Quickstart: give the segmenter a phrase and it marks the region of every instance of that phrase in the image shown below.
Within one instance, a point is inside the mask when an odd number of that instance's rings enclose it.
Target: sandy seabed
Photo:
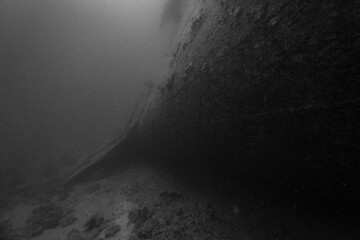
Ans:
[[[308,222],[303,219],[296,218],[286,210],[278,207],[257,195],[251,196],[244,193],[242,202],[235,204],[230,200],[222,199],[210,194],[205,194],[198,190],[182,184],[173,176],[157,169],[145,167],[134,167],[108,177],[95,179],[72,186],[66,186],[50,191],[36,191],[19,194],[8,200],[1,210],[0,240],[24,240],[28,239],[41,240],[96,240],[107,239],[111,240],[144,239],[164,240],[169,239],[193,239],[197,240],[214,239],[319,239],[353,239],[354,234],[353,227],[346,228],[337,226],[326,220]]]

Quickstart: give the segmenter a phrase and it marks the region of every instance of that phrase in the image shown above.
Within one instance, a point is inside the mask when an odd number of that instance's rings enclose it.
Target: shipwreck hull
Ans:
[[[127,140],[127,146],[133,154],[147,155],[169,164],[205,168],[209,175],[222,170],[243,179],[251,179],[274,186],[284,186],[297,192],[307,192],[325,198],[356,203],[359,197],[360,153],[360,67],[356,57],[360,49],[359,3],[355,1],[266,0],[250,1],[195,1],[194,10],[177,37],[172,59],[161,83],[150,95],[147,106]]]
[[[360,111],[360,97],[359,66],[354,56],[359,49],[359,5],[354,1],[238,1],[211,1],[202,5],[189,25],[185,37],[179,39],[165,83],[153,93],[158,99],[139,122],[136,136],[133,140],[135,146],[141,146],[143,152],[165,157],[166,161],[195,162],[199,166],[215,166],[215,171],[221,168],[234,169],[242,176],[281,185],[290,185],[297,191],[312,189],[320,195],[354,198],[359,192],[359,173]]]

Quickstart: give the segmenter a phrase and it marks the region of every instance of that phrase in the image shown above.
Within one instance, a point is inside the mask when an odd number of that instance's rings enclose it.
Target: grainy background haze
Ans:
[[[158,26],[164,0],[9,0],[0,0],[0,171],[2,183],[10,177],[19,176],[24,180],[29,170],[36,172],[43,162],[59,161],[64,158],[73,158],[82,157],[92,153],[105,144],[118,129],[124,126],[135,103],[146,90],[142,83],[156,78],[162,61],[162,37]]]

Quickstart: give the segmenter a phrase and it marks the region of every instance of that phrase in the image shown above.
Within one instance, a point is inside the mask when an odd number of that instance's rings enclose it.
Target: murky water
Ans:
[[[152,239],[156,240],[255,239],[359,239],[359,228],[359,130],[359,67],[356,60],[359,39],[358,28],[359,8],[355,1],[297,1],[145,0],[89,0],[49,1],[2,0],[0,11],[0,240],[119,240]]]

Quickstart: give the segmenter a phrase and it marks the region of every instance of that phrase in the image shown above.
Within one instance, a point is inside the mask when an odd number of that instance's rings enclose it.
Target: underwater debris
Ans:
[[[203,13],[201,13],[197,16],[196,16],[192,22],[190,29],[191,29],[190,33],[190,37],[189,41],[190,43],[193,42],[198,33],[199,33],[202,26],[205,21],[205,14]]]
[[[79,230],[75,229],[72,229],[67,235],[65,240],[86,240],[82,235]]]
[[[144,207],[140,209],[136,209],[129,212],[129,223],[134,224],[134,229],[139,229],[151,216],[152,215],[147,206]]]
[[[169,192],[165,191],[163,192],[162,192],[159,194],[162,200],[168,200],[170,201],[179,199],[181,196],[181,194],[174,192]]]
[[[72,216],[68,216],[66,217],[61,219],[60,221],[60,225],[61,227],[65,227],[69,226],[73,224],[77,221],[77,217]]]
[[[35,209],[32,213],[30,217],[27,221],[27,225],[24,231],[24,236],[31,238],[40,235],[47,229],[52,229],[57,227],[66,225],[68,226],[72,224],[74,219],[68,218],[67,214],[69,214],[70,210],[61,208],[61,207],[51,204],[47,204]]]
[[[15,239],[15,234],[13,230],[13,227],[11,223],[7,221],[4,221],[0,222],[0,240],[8,240]]]
[[[111,226],[107,229],[105,231],[105,238],[109,238],[114,237],[117,233],[121,231],[121,227],[118,225],[114,225],[112,226]]]
[[[105,223],[105,219],[103,215],[101,213],[97,213],[93,215],[92,215],[90,219],[85,223],[84,227],[86,232],[92,231],[94,229],[99,227]]]

